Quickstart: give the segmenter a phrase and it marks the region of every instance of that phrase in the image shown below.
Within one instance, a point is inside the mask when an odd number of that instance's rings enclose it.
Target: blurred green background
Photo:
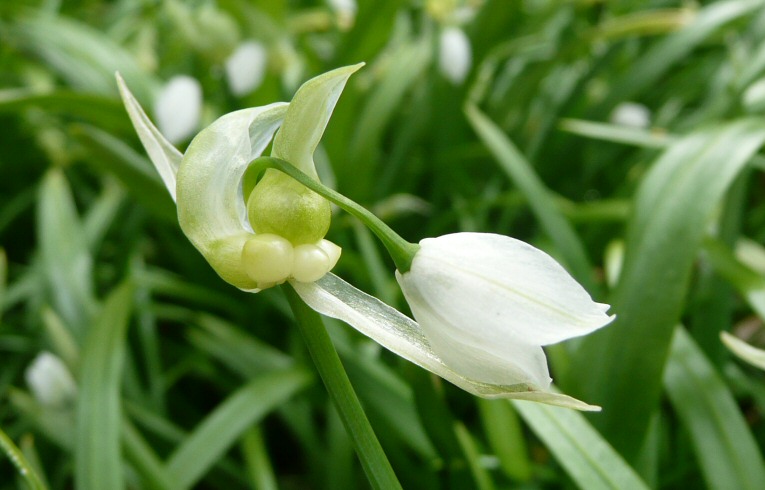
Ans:
[[[364,61],[368,65],[350,79],[315,157],[324,182],[371,209],[409,241],[460,231],[495,232],[525,240],[555,256],[599,301],[611,303],[618,321],[593,336],[547,349],[554,381],[565,392],[603,406],[604,412],[589,415],[529,403],[479,400],[394,356],[339,322],[326,321],[343,362],[404,489],[598,488],[764,488],[765,380],[761,372],[732,358],[718,338],[726,330],[755,345],[765,345],[765,180],[765,0],[684,1],[406,0],[377,1],[157,0],[0,2],[0,430],[0,445],[9,457],[0,460],[0,488],[301,489],[367,488],[366,481],[344,430],[310,362],[285,301],[277,290],[248,295],[222,282],[178,229],[173,202],[140,145],[117,94],[114,73],[119,71],[151,117],[184,149],[194,133],[228,111],[290,99],[302,81],[332,68]],[[338,211],[328,237],[344,248],[334,273],[406,313],[391,262],[367,230]]]

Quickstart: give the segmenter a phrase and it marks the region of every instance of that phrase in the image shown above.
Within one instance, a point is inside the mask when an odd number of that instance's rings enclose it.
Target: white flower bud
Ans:
[[[472,52],[470,42],[465,33],[459,27],[446,27],[442,32],[440,37],[439,54],[439,69],[442,75],[455,85],[461,84],[465,79],[472,65]]]
[[[358,7],[357,6],[356,0],[326,0],[332,10],[336,13],[338,19],[338,23],[341,29],[346,30],[350,29],[354,23]]]
[[[265,76],[267,64],[268,54],[266,49],[261,43],[254,41],[246,41],[239,45],[233,53],[225,62],[225,71],[228,83],[232,93],[237,96],[243,96],[257,89],[261,84]]]
[[[630,102],[623,102],[614,108],[610,118],[611,122],[614,124],[636,128],[646,128],[650,126],[651,113],[649,109],[641,104]]]
[[[194,134],[199,124],[202,104],[202,92],[200,84],[195,78],[183,75],[173,77],[163,88],[156,99],[154,107],[158,126],[163,135],[172,143],[179,143]]]
[[[34,397],[43,405],[54,407],[64,406],[74,400],[77,389],[73,378],[64,363],[55,355],[44,350],[37,356],[26,370],[25,375],[26,382]]]

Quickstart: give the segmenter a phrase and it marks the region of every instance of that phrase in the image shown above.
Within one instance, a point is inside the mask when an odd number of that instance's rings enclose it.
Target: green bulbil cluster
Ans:
[[[254,188],[247,201],[248,218],[255,234],[271,234],[283,237],[295,246],[305,244],[314,244],[324,238],[329,229],[331,218],[330,202],[287,175],[276,170],[269,169]]]

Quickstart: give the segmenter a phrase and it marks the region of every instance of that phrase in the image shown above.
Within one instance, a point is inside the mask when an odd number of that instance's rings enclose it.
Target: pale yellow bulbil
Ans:
[[[245,243],[242,250],[241,259],[242,268],[250,279],[255,282],[258,289],[264,289],[284,282],[290,278],[300,282],[312,282],[319,279],[332,269],[337,262],[341,254],[341,248],[330,241],[322,239],[314,244],[302,244],[294,247],[290,241],[278,235],[266,233],[255,235]]]

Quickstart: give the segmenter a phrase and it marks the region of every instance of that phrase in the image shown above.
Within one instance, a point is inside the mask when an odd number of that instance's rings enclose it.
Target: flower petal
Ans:
[[[221,277],[240,288],[248,290],[255,289],[253,282],[246,277],[240,264],[242,246],[252,232],[246,217],[246,209],[242,193],[242,177],[250,162],[262,153],[282,121],[288,106],[287,102],[237,111],[224,115],[198,134],[190,144],[177,175],[177,198],[179,222],[185,234]]]
[[[385,348],[423,368],[428,370],[472,394],[486,398],[508,398],[525,399],[582,410],[595,411],[600,409],[562,394],[537,391],[525,384],[501,385],[476,381],[450,368],[435,354],[418,324],[395,309],[357,289],[331,273],[314,283],[300,283],[293,281],[292,286],[301,297],[311,308],[324,315],[344,321]]]
[[[551,382],[544,352],[538,344],[529,343],[517,338],[492,339],[490,346],[485,345],[484,339],[478,336],[473,321],[464,324],[456,323],[465,321],[462,315],[451,310],[433,309],[425,297],[427,293],[420,290],[418,281],[405,281],[397,270],[395,275],[401,284],[407,300],[418,323],[433,349],[448,366],[466,376],[483,382],[502,385],[527,384],[545,390]]]
[[[406,296],[416,291],[419,303],[427,304],[430,311],[439,311],[450,319],[445,328],[455,327],[450,335],[476,347],[483,348],[501,358],[505,343],[520,343],[532,345],[546,345],[589,333],[607,324],[614,317],[606,315],[607,305],[593,302],[588,293],[549,255],[521,241],[500,235],[480,233],[457,233],[423,241],[409,272],[399,276],[399,282]]]
[[[174,200],[176,200],[176,175],[183,156],[161,133],[152,123],[124,82],[120,74],[116,72],[116,79],[123,102],[139,137],[150,158]]]
[[[308,175],[316,179],[317,175],[313,161],[313,154],[322,136],[334,108],[348,78],[365,64],[360,64],[339,68],[316,77],[303,84],[296,93],[291,102],[282,127],[275,137],[271,156],[286,160]]]

